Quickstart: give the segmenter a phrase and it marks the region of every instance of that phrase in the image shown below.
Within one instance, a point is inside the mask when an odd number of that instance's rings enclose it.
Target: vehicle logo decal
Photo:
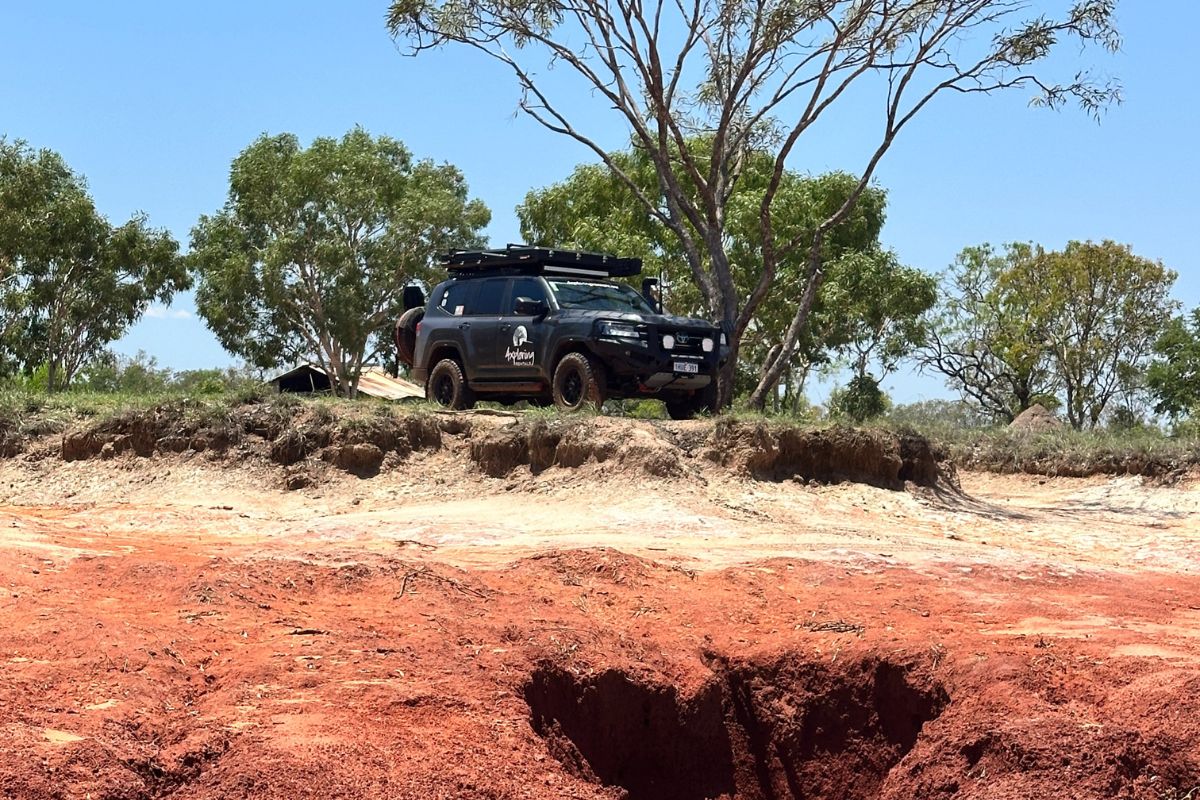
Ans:
[[[513,347],[506,348],[505,359],[515,365],[526,365],[535,363],[535,352],[531,349],[524,349],[526,345],[530,343],[528,329],[523,325],[518,325],[513,332],[512,341]]]

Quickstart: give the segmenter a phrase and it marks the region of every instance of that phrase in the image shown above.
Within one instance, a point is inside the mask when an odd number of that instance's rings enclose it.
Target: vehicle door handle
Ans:
[[[512,329],[512,323],[505,323],[500,326],[500,331],[508,331]]]
[[[466,330],[470,328],[470,323],[468,322],[463,322],[458,325],[460,330]]]

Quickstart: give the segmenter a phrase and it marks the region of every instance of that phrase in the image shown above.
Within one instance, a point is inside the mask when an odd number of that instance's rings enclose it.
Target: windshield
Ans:
[[[630,312],[649,314],[655,313],[645,299],[632,288],[624,284],[591,282],[572,280],[547,280],[561,308],[607,311]]]

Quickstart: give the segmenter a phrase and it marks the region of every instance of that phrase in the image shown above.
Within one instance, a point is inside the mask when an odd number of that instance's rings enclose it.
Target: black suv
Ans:
[[[687,418],[716,408],[716,375],[729,354],[723,330],[703,320],[665,315],[656,296],[657,281],[643,280],[643,293],[611,278],[635,276],[641,272],[641,259],[624,259],[605,255],[510,245],[502,251],[453,252],[443,259],[451,277],[434,288],[425,307],[421,290],[410,286],[405,293],[405,313],[395,326],[399,360],[411,369],[414,381],[424,382],[428,399],[454,409],[470,408],[477,398],[509,403],[521,400],[572,410],[603,405],[604,399],[654,397],[664,400],[671,418]]]

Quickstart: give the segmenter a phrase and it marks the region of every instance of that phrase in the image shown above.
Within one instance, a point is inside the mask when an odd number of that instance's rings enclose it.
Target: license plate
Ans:
[[[691,362],[682,362],[676,361],[673,365],[674,371],[678,373],[685,373],[696,374],[699,370],[699,364]]]

